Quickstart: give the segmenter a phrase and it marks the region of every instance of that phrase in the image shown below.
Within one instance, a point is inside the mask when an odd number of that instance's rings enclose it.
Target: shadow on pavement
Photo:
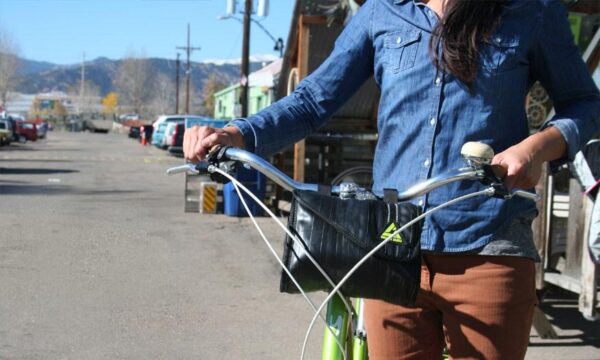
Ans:
[[[22,175],[51,174],[72,173],[79,172],[78,170],[64,169],[57,169],[35,168],[4,168],[0,167],[0,174]]]
[[[530,343],[530,347],[561,347],[588,346],[592,346],[600,349],[600,319],[593,321],[585,319],[578,309],[578,295],[552,286],[545,295],[543,301],[540,305],[540,309],[551,319],[551,322],[559,334],[559,339]],[[561,332],[567,332],[572,333],[569,335],[560,335]]]
[[[54,163],[63,163],[72,162],[72,160],[56,159],[26,159],[16,158],[14,159],[0,159],[0,162],[16,162],[14,161],[23,162],[35,162]]]
[[[1,148],[0,147],[0,152],[9,151],[37,151],[40,149],[24,145],[9,145]]]
[[[4,183],[9,184],[26,184],[30,183],[28,181],[16,180],[4,180],[0,179],[0,184]]]
[[[0,195],[73,195],[78,196],[95,195],[106,196],[142,193],[144,191],[134,190],[84,190],[78,189],[65,185],[57,185],[53,184],[45,185],[34,185],[16,181],[0,181]]]
[[[68,186],[56,185],[8,185],[0,184],[0,194],[5,195],[53,195],[64,194],[73,192],[72,188]]]

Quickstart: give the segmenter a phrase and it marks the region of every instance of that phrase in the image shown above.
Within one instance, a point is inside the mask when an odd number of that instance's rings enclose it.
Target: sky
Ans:
[[[225,15],[227,0],[0,0],[0,29],[8,33],[18,44],[21,57],[32,60],[45,61],[60,64],[71,64],[81,62],[84,52],[86,60],[103,56],[112,59],[122,58],[128,53],[142,54],[147,57],[176,58],[176,46],[186,46],[187,22],[191,28],[191,45],[202,49],[191,54],[191,61],[240,58],[242,46],[242,24],[234,19],[218,20],[218,16]],[[269,15],[264,18],[253,16],[276,38],[287,39],[295,0],[269,0]],[[274,42],[254,23],[251,29],[251,43],[250,54],[255,55],[279,55],[273,50]],[[238,0],[238,12],[243,8],[243,0]],[[185,59],[183,51],[181,57]]]

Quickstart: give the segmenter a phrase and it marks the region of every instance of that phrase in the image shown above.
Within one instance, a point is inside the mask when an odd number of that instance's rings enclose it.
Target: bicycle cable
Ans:
[[[401,232],[432,213],[461,201],[474,197],[483,195],[492,196],[495,191],[493,188],[486,188],[486,189],[458,197],[437,206],[427,211],[413,219],[391,234],[384,240],[365,255],[362,259],[358,261],[352,269],[348,271],[344,277],[340,280],[336,286],[328,295],[315,312],[305,336],[301,354],[301,360],[303,360],[305,351],[310,334],[314,326],[316,319],[323,309],[332,298],[335,293],[335,291],[342,287],[344,284],[350,277],[361,265]]]
[[[242,188],[252,199],[268,213],[292,240],[304,250],[306,255],[309,260],[316,268],[330,285],[335,288],[336,284],[329,276],[316,260],[312,256],[304,244],[277,218],[275,214],[271,211],[251,192],[238,181],[230,175],[225,173],[217,167],[211,165],[208,169],[211,172],[216,172],[221,174],[232,181],[234,185],[236,184]],[[350,315],[352,317],[356,316],[356,312],[352,305],[348,303],[346,298],[339,289],[337,293],[340,297],[346,309]]]
[[[258,204],[289,234],[287,235],[294,236],[262,202],[258,200],[254,194],[236,179],[227,173],[215,167],[213,170],[228,178],[232,183],[239,197],[241,202],[257,230],[274,257],[275,257],[280,266],[289,277],[300,292],[303,297],[317,315],[316,317],[321,319],[324,322],[325,326],[333,336],[343,356],[344,360],[347,360],[347,356],[345,348],[332,330],[327,324],[326,320],[321,313],[322,309],[318,311],[315,304],[310,299],[297,281],[283,263],[270,243],[251,212],[240,190],[242,190],[247,194]],[[346,304],[345,298],[339,291],[337,292]],[[349,308],[348,310],[351,317],[353,313]],[[335,282],[331,285],[335,287]]]

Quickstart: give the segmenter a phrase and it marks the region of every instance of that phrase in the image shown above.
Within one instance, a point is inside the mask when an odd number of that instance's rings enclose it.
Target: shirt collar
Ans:
[[[422,1],[416,0],[395,0],[394,3],[395,4],[400,4],[405,3],[411,1],[416,5],[419,4],[423,5]]]
[[[403,6],[398,14],[402,19],[411,24],[425,31],[430,32],[432,31],[432,23],[424,11],[425,4],[418,0],[394,0],[394,4],[398,5],[402,5],[407,3],[412,2],[414,6]]]

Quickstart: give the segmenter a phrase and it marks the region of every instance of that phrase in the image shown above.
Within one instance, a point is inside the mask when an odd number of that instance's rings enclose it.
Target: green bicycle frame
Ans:
[[[338,345],[338,342],[344,346],[348,355],[348,360],[368,360],[367,348],[365,332],[362,323],[363,300],[358,299],[355,307],[359,315],[357,321],[354,325],[354,334],[350,337],[348,336],[349,322],[349,314],[343,302],[339,296],[334,296],[328,304],[326,316],[327,325],[331,331],[326,328],[324,331],[323,341],[322,356],[322,360],[343,360],[343,355]]]

